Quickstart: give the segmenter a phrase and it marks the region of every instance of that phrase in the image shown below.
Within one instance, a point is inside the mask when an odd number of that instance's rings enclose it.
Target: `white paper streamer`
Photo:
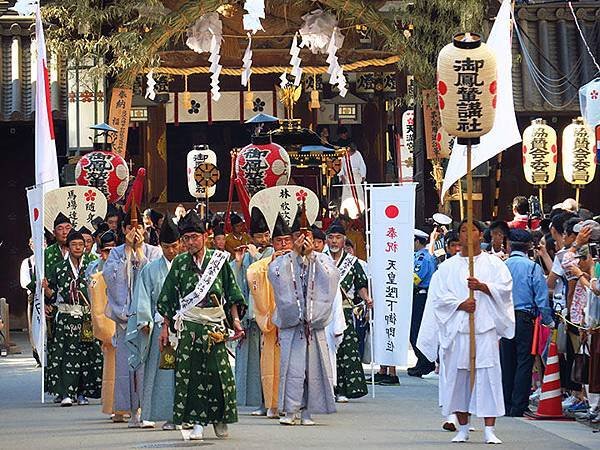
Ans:
[[[243,15],[243,24],[244,30],[253,32],[253,34],[260,30],[264,31],[260,19],[265,19],[265,7],[264,0],[245,0],[244,8],[248,13]]]
[[[153,73],[151,70],[147,75],[147,82],[146,93],[145,98],[149,98],[150,100],[154,100],[156,96],[155,88],[156,84],[156,82],[153,77]]]
[[[294,78],[294,85],[297,86],[299,85],[301,80],[302,70],[300,66],[301,62],[301,58],[299,57],[300,49],[298,45],[298,32],[294,36],[290,50],[291,59],[290,60],[290,64],[292,67],[291,74]]]
[[[287,87],[289,83],[287,76],[287,72],[285,72],[279,77],[280,79],[280,86],[282,89]]]
[[[306,14],[302,18],[304,22],[299,31],[302,39],[301,47],[308,47],[313,54],[323,54],[327,53],[330,42],[333,38],[336,48],[342,48],[344,37],[337,27],[338,23],[336,17],[332,14],[319,9]]]
[[[220,51],[222,39],[222,23],[217,12],[213,12],[204,15],[199,18],[194,25],[187,30],[187,38],[186,42],[187,46],[198,53],[210,52],[209,62],[211,63],[209,70],[211,73],[211,91],[212,97],[215,101],[219,101],[220,95],[219,77],[222,67],[220,64]]]
[[[344,97],[347,93],[347,82],[343,72],[343,70],[339,63],[336,53],[339,48],[336,42],[336,34],[339,30],[335,27],[332,32],[327,51],[328,54],[327,61],[329,65],[327,72],[330,75],[329,84],[333,85],[337,85],[341,96]]]
[[[243,69],[241,75],[241,83],[243,86],[247,86],[251,76],[252,72],[251,68],[252,64],[252,57],[253,53],[251,49],[252,41],[251,33],[248,33],[248,37],[249,41],[243,57],[242,59],[243,63]]]
[[[17,12],[18,16],[31,16],[35,14],[36,7],[37,1],[35,0],[17,0],[14,6],[7,9]]]

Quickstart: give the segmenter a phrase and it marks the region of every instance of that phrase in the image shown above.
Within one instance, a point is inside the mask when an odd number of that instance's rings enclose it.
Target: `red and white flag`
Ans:
[[[36,113],[35,118],[35,179],[36,185],[43,185],[43,191],[47,192],[59,187],[59,179],[51,103],[49,77],[44,34],[39,3],[36,9],[36,32],[37,54],[37,82],[35,100]]]

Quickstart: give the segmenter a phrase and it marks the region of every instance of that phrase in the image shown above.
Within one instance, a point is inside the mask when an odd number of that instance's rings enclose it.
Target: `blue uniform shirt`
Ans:
[[[515,311],[524,311],[535,315],[540,312],[542,316],[542,321],[545,325],[549,325],[553,324],[552,314],[549,305],[548,290],[543,270],[540,265],[530,260],[525,253],[518,251],[512,251],[510,257],[505,261],[513,279],[513,302]]]
[[[419,250],[414,253],[414,283],[416,288],[421,289],[427,289],[429,285],[432,276],[436,269],[437,264],[435,259],[425,247],[424,249]]]

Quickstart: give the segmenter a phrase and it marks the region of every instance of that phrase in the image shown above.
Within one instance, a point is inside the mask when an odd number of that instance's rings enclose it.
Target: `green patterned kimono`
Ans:
[[[174,411],[173,419],[175,424],[194,423],[205,425],[212,423],[237,423],[237,412],[235,384],[226,347],[224,342],[213,344],[209,342],[209,332],[214,327],[184,320],[177,349],[177,361],[176,365]],[[160,314],[169,319],[172,328],[174,324],[174,317],[180,306],[180,300],[195,289],[201,273],[191,254],[187,252],[176,257],[167,276],[158,300],[157,309]],[[208,293],[223,299],[225,312],[229,315],[229,310],[232,305],[246,305],[229,264],[224,263]],[[213,250],[207,249],[202,265],[203,272],[212,256]]]
[[[367,395],[368,391],[361,360],[359,353],[359,345],[358,336],[354,326],[352,308],[348,301],[352,302],[361,288],[367,288],[368,283],[366,275],[357,258],[345,278],[339,283],[343,293],[344,303],[344,314],[346,321],[347,328],[344,332],[344,337],[337,351],[337,385],[335,390],[337,395],[341,395],[350,398],[359,398]],[[350,256],[344,251],[337,266],[340,266],[345,257]]]
[[[77,277],[73,272],[69,259],[59,261],[54,267],[48,279],[49,286],[56,292],[56,300],[54,320],[54,337],[48,344],[48,350],[49,358],[46,373],[46,391],[64,397],[75,398],[79,395],[95,398],[99,398],[101,393],[102,371],[103,362],[99,341],[84,342],[81,338],[81,331],[84,322],[91,320],[85,273],[89,260],[85,255]],[[79,311],[71,312],[60,311],[61,305],[80,305]],[[72,294],[75,290],[79,292],[76,298]]]

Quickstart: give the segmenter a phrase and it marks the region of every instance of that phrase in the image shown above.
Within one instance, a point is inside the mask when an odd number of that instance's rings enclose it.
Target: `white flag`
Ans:
[[[44,193],[59,187],[59,180],[57,159],[53,124],[48,70],[46,54],[46,48],[39,3],[36,10],[36,32],[37,54],[37,83],[35,99],[36,112],[35,117],[35,177],[36,185],[43,185]]]
[[[472,167],[475,168],[508,148],[521,141],[521,136],[519,131],[514,108],[511,71],[512,67],[511,7],[511,0],[503,0],[502,4],[491,31],[487,44],[490,49],[496,54],[497,66],[497,107],[493,129],[482,137],[479,145],[473,146],[472,155]],[[442,191],[442,198],[451,186],[467,173],[466,146],[457,144],[455,141],[443,184]]]
[[[43,185],[38,185],[27,190],[27,196],[28,202],[31,233],[34,245],[33,249],[35,264],[35,274],[36,284],[32,312],[32,331],[33,343],[42,362],[44,359],[44,340],[45,332],[44,297],[41,282],[45,275],[44,270],[44,230]]]

